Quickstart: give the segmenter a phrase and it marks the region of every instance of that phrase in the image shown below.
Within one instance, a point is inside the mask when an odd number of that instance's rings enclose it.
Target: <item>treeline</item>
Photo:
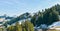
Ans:
[[[34,25],[35,26],[40,26],[42,24],[50,25],[54,22],[59,21],[60,9],[60,5],[58,4],[50,8],[44,10],[43,9],[41,13],[39,10],[39,12],[34,14],[31,19],[31,21]]]
[[[59,21],[60,19],[59,19],[59,15],[60,15],[60,5],[58,4],[52,7],[44,10],[42,10],[42,12],[39,11],[39,12],[36,13],[33,16],[30,15],[30,16],[29,15],[30,13],[26,13],[14,19],[13,19],[10,22],[8,22],[8,24],[14,23],[17,22],[15,25],[15,26],[11,26],[7,28],[8,31],[34,31],[34,28],[33,27],[35,27],[35,26],[40,26],[41,24],[51,25],[53,22]],[[30,17],[31,18],[31,21],[25,21],[25,22],[22,22],[22,24],[19,24],[17,21],[18,21],[23,18],[24,19],[24,18],[26,19]],[[26,16],[28,16],[28,17],[25,17],[25,14],[26,14]],[[24,17],[23,16],[24,16]]]
[[[19,22],[16,22],[16,24],[14,26],[12,25],[6,29],[8,30],[6,31],[34,31],[34,27],[32,23],[31,22],[27,20],[28,21],[22,22],[20,25]]]

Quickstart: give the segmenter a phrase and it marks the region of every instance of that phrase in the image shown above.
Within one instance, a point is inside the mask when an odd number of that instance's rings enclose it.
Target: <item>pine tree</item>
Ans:
[[[16,22],[16,23],[15,27],[16,31],[22,31],[22,26],[18,23],[20,22]]]

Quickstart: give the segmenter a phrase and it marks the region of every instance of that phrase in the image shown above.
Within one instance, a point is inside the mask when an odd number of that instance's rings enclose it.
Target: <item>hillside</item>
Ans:
[[[24,19],[31,18],[31,23],[33,23],[35,27],[36,26],[40,26],[42,24],[50,25],[54,22],[56,22],[60,20],[59,18],[60,12],[60,5],[58,3],[57,5],[50,7],[52,8],[45,9],[45,12],[43,9],[41,13],[40,11],[36,13],[32,16],[32,15],[29,14],[31,13],[25,13],[19,16],[18,17],[11,20],[6,23],[10,25],[12,24],[19,21]]]

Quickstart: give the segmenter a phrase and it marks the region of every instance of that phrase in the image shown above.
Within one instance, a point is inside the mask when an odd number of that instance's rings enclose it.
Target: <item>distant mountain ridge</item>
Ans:
[[[30,13],[25,13],[21,15],[15,18],[14,18],[7,22],[7,24],[11,25],[12,24],[19,21],[24,19],[31,18],[31,17]]]
[[[7,24],[11,25],[12,24],[19,21],[24,19],[31,18],[33,20],[30,21],[36,25],[40,26],[40,24],[45,24],[50,25],[54,22],[58,21],[59,20],[58,17],[59,19],[58,15],[60,15],[60,5],[58,3],[57,5],[50,7],[52,8],[44,9],[46,10],[42,13],[43,12],[38,12],[38,15],[37,13],[33,15],[35,16],[31,16],[34,17],[32,18],[31,17],[30,13],[28,13],[28,12],[21,15],[15,18],[14,18],[7,22]],[[37,20],[36,21],[36,19],[37,19]]]

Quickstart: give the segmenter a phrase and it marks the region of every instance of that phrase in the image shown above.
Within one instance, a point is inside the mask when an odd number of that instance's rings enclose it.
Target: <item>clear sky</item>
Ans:
[[[23,13],[27,12],[31,13],[36,12],[40,10],[41,11],[43,9],[48,8],[58,3],[59,4],[60,4],[60,0],[0,0],[0,15],[6,14],[10,16],[17,15],[19,15]]]

